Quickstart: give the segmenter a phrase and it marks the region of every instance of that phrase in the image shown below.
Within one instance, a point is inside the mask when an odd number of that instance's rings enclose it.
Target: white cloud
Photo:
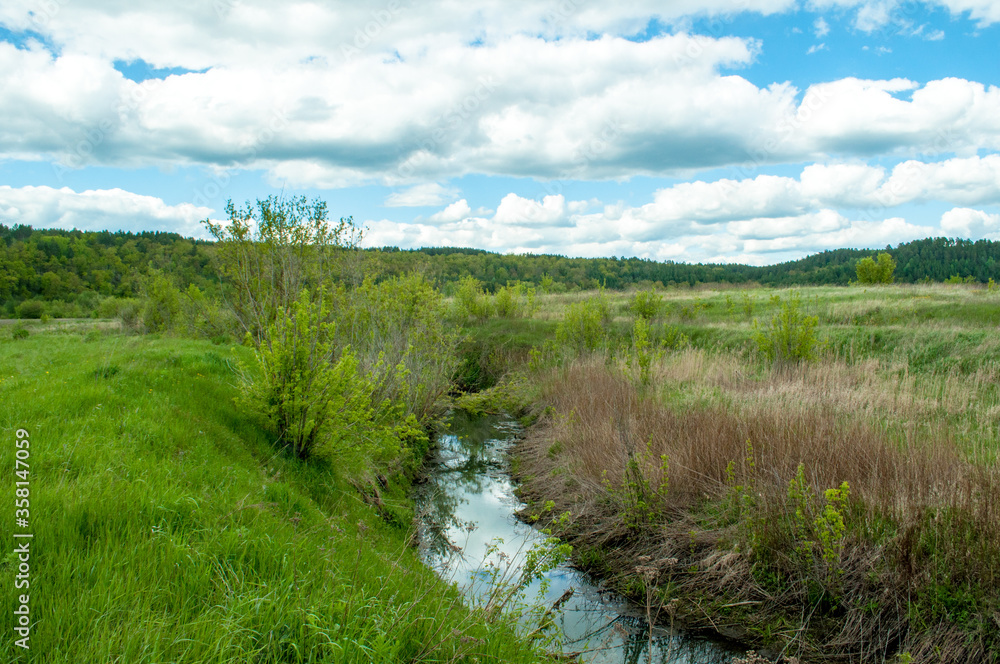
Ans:
[[[24,224],[39,228],[54,228],[88,230],[164,231],[175,232],[188,237],[207,237],[201,221],[212,216],[212,209],[189,204],[169,205],[159,198],[137,194],[119,189],[82,191],[78,193],[66,187],[58,189],[45,186],[14,188],[0,185],[0,219],[5,225]]]
[[[432,215],[428,220],[432,222],[444,223],[455,222],[470,217],[473,213],[465,198],[448,205],[444,210]]]
[[[394,192],[387,197],[385,203],[386,207],[405,207],[438,206],[452,200],[458,195],[458,190],[451,188],[446,188],[437,183],[424,183],[426,184],[415,185],[402,191]]]
[[[918,7],[918,3],[901,0],[808,0],[808,7],[819,12],[832,9],[846,9],[855,10],[854,28],[869,33],[881,30],[894,24],[904,28],[912,24],[910,17]],[[967,14],[969,19],[976,21],[981,28],[1000,22],[1000,4],[993,0],[924,0],[920,4],[947,9],[955,17]]]
[[[812,46],[807,50],[807,54],[810,55],[823,50],[829,50],[825,43],[820,43]]]
[[[990,214],[983,211],[966,208],[955,208],[943,214],[941,221],[941,228],[950,235],[973,239],[987,238],[996,240],[1000,238],[1000,214]]]
[[[760,46],[751,39],[698,37],[680,33],[640,43],[613,37],[552,41],[516,35],[486,46],[450,45],[414,47],[388,62],[382,54],[366,50],[348,63],[313,60],[270,67],[233,65],[136,84],[96,57],[66,54],[56,58],[43,48],[21,49],[0,42],[0,158],[58,160],[67,165],[151,166],[204,165],[214,168],[264,169],[274,184],[329,188],[376,182],[395,186],[439,182],[468,173],[562,179],[603,179],[679,173],[755,161],[763,165],[831,157],[994,150],[1000,148],[1000,89],[961,79],[931,81],[922,86],[907,80],[871,81],[851,78],[815,85],[801,92],[787,83],[760,88],[745,79],[718,70],[752,63]]]
[[[819,40],[826,36],[830,32],[830,28],[828,22],[822,17],[818,17],[814,23],[814,29],[815,35]]]

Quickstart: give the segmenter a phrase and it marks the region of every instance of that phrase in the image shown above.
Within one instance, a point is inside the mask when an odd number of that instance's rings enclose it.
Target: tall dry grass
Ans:
[[[904,379],[891,391],[877,372],[837,364],[782,372],[754,382],[737,360],[691,351],[660,364],[657,384],[670,386],[688,380],[703,386],[705,398],[667,406],[656,394],[645,394],[621,372],[601,362],[583,361],[555,371],[547,380],[543,398],[553,413],[537,425],[519,450],[526,497],[555,501],[554,514],[569,510],[573,522],[566,534],[584,549],[599,549],[610,569],[626,580],[645,557],[670,562],[659,582],[689,601],[687,620],[717,628],[735,614],[746,637],[767,633],[790,654],[847,661],[884,661],[895,653],[908,652],[918,661],[990,661],[1000,626],[1000,482],[995,467],[972,463],[954,444],[946,428],[919,426],[926,405],[916,384]],[[795,529],[797,507],[806,512],[799,522],[810,525],[824,513],[824,491],[847,481],[851,493],[843,511],[846,530],[832,560],[818,554],[820,542],[802,542]],[[810,495],[804,507],[791,499],[789,485],[801,464]],[[644,480],[642,527],[636,528],[636,475]],[[886,412],[901,422],[898,427],[876,425]],[[796,547],[812,550],[806,563]],[[773,626],[793,624],[784,634]]]

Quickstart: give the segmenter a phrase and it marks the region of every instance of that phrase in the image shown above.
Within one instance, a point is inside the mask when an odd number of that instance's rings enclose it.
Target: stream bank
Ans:
[[[521,427],[509,416],[469,415],[459,410],[451,415],[446,431],[439,436],[437,448],[427,467],[428,479],[417,490],[421,548],[424,560],[444,578],[455,583],[474,600],[489,590],[490,570],[512,561],[517,566],[529,549],[544,542],[547,536],[516,517],[527,506],[518,499],[510,473],[509,454],[521,435]],[[616,593],[594,577],[569,564],[561,564],[527,587],[526,598],[548,606],[562,599],[561,610],[556,616],[557,640],[566,654],[579,654],[581,661],[603,664],[652,661],[661,664],[727,664],[745,651],[734,644],[669,628],[669,618],[661,613],[659,623],[650,627],[645,608]]]

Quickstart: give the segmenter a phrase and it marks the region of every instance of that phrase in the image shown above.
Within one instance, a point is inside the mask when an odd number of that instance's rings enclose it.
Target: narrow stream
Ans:
[[[429,480],[418,493],[417,500],[421,515],[421,539],[424,558],[445,579],[456,582],[467,594],[484,592],[484,570],[490,563],[503,564],[503,555],[518,561],[531,546],[546,536],[515,518],[514,513],[524,505],[515,497],[508,469],[508,453],[520,428],[510,417],[470,416],[460,412],[452,415],[447,433],[439,437],[439,448],[429,470]],[[726,664],[745,651],[731,645],[672,631],[669,627],[654,626],[650,632],[644,610],[613,592],[601,588],[600,583],[566,564],[547,572],[549,587],[542,601],[549,606],[571,588],[575,591],[556,620],[562,631],[563,650],[567,653],[581,652],[583,661],[597,663]],[[538,598],[539,582],[528,589],[527,599]],[[491,545],[497,548],[487,561],[486,554]]]

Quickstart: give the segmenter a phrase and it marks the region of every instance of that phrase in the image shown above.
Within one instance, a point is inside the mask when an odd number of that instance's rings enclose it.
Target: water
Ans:
[[[514,495],[507,464],[508,452],[519,429],[517,423],[506,417],[475,416],[456,413],[451,419],[448,433],[439,438],[439,449],[429,468],[429,479],[416,496],[422,514],[421,537],[424,559],[446,579],[457,582],[467,594],[481,598],[489,591],[488,570],[505,570],[512,560],[515,567],[531,547],[545,539],[545,535],[516,519],[514,513],[524,506]],[[644,609],[605,589],[587,575],[564,563],[545,574],[548,586],[541,598],[549,606],[570,589],[574,591],[555,620],[562,634],[558,635],[565,653],[581,653],[582,661],[595,663],[726,664],[745,651],[729,644],[684,634],[662,625],[648,626]],[[528,588],[527,598],[537,600],[542,585],[537,581]]]

